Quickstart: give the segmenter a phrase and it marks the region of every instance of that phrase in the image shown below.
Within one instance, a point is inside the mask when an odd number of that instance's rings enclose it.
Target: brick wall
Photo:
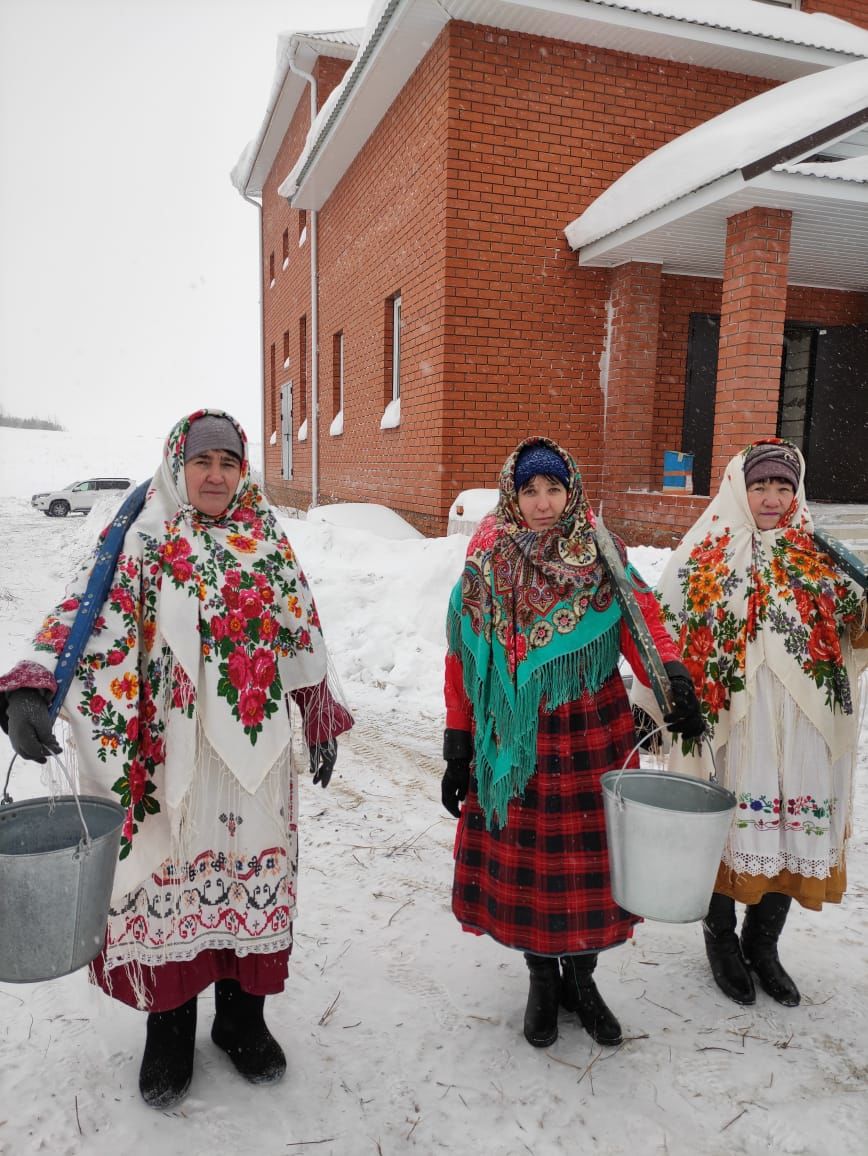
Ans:
[[[658,475],[662,474],[662,449],[681,449],[682,417],[685,387],[688,327],[690,314],[694,312],[720,315],[722,282],[717,279],[663,275],[661,283],[661,299],[658,344],[657,394],[655,399],[654,420],[659,458],[656,464]],[[631,491],[606,500],[607,521],[629,542],[670,547],[690,525],[708,500],[700,496],[689,497],[671,493],[640,493],[634,486]],[[868,294],[790,285],[786,297],[786,321],[809,324],[842,325],[868,323]],[[766,428],[752,427],[743,444],[758,436],[776,432],[773,419]]]
[[[654,483],[659,475],[652,463],[658,442],[654,425],[654,396],[657,370],[661,273],[660,265],[638,262],[629,262],[612,270],[609,303],[611,321],[605,393],[605,417],[606,451],[603,474],[603,491],[606,497],[633,487],[641,489],[657,488]]]
[[[521,437],[536,432],[557,438],[579,459],[589,495],[600,496],[603,453],[603,400],[600,363],[605,349],[610,273],[581,267],[566,243],[562,229],[634,162],[675,136],[772,85],[761,80],[457,23],[450,24],[450,188],[447,260],[447,418],[443,472],[453,492],[466,486],[492,486],[503,459]]]
[[[404,514],[422,528],[433,532],[442,528],[443,492],[440,459],[442,434],[446,211],[447,37],[441,34],[318,215],[319,271],[320,501],[347,500],[382,502]],[[403,411],[399,428],[380,430],[390,366],[385,321],[387,302],[399,291],[403,300],[401,351]],[[272,452],[270,492],[276,500],[306,508],[310,502],[310,441],[296,445],[292,484],[275,481],[280,455]],[[328,432],[334,416],[334,334],[344,336],[344,398],[343,433],[336,437]],[[288,272],[287,297],[297,311],[309,301],[309,249],[304,248],[296,275],[305,281],[301,287]],[[283,179],[301,145],[298,134],[290,130],[275,169]],[[269,225],[269,237],[279,234],[280,221]],[[307,117],[299,116],[299,129],[306,131]]]
[[[634,162],[680,133],[774,85],[768,81],[452,22],[440,36],[320,212],[320,500],[363,500],[387,503],[428,532],[443,532],[450,501],[461,488],[493,485],[502,461],[519,439],[533,432],[555,437],[577,456],[592,500],[602,494],[604,396],[601,378],[612,275],[607,270],[582,268],[563,237],[563,228]],[[298,324],[309,311],[309,246],[298,248],[298,216],[276,192],[302,146],[308,123],[308,101],[302,100],[264,191],[266,426],[277,407],[271,385],[270,347],[275,346],[275,384],[298,377]],[[710,279],[663,276],[660,281],[657,388],[636,411],[636,437],[647,434],[649,403],[660,450],[679,447],[688,319],[691,311],[720,312],[720,283]],[[402,418],[398,430],[380,430],[388,366],[385,303],[398,290],[403,295]],[[280,445],[265,447],[270,492],[278,501],[307,507],[310,493],[310,442],[295,442],[292,483],[279,482]],[[818,318],[834,299],[833,313],[863,319],[866,296],[790,289],[786,314],[794,319]],[[335,332],[344,333],[345,365],[344,433],[330,438],[334,389],[332,342]],[[641,515],[641,495],[623,498],[624,518],[618,523],[616,495],[607,495],[607,516],[615,528],[664,524],[659,510]],[[692,521],[692,501],[668,494],[660,498],[682,529]],[[320,61],[322,102],[347,65],[342,61]],[[289,267],[282,269],[282,233],[289,229]],[[276,252],[276,286],[269,287],[268,257]],[[642,465],[654,484],[656,447]],[[283,371],[283,333],[289,334],[290,365]]]
[[[663,275],[661,288],[660,323],[658,341],[657,387],[654,404],[654,426],[657,434],[660,459],[657,464],[658,471],[662,473],[662,449],[681,450],[681,445],[686,376],[688,330],[691,313],[721,314],[721,280],[709,278]]]
[[[305,89],[270,173],[262,188],[263,277],[262,296],[264,321],[263,332],[265,380],[264,400],[264,471],[267,491],[282,503],[296,504],[294,492],[310,494],[310,440],[299,443],[297,437],[302,411],[310,407],[300,395],[301,378],[310,381],[310,340],[308,335],[305,365],[301,364],[299,353],[302,318],[306,320],[309,335],[310,313],[310,228],[301,244],[303,218],[276,192],[302,150],[310,123],[310,92]],[[291,381],[294,387],[292,484],[281,482],[280,389]],[[315,68],[318,108],[322,105],[348,68],[348,61],[320,57]],[[275,444],[270,444],[272,433],[278,434]],[[273,260],[274,284],[270,281]]]
[[[777,419],[781,356],[786,308],[789,253],[792,212],[755,206],[728,219],[726,239],[712,465],[712,487],[716,487],[725,466],[736,451],[754,436],[757,429],[774,429]]]
[[[868,0],[802,0],[801,10],[808,13],[823,13],[834,16],[868,29]]]
[[[835,325],[868,324],[868,293],[823,289],[792,285],[788,287],[786,315],[789,322],[802,322],[808,324]]]

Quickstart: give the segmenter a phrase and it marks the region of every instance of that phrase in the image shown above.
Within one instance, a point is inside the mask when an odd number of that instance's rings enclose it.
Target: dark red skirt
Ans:
[[[238,981],[243,991],[253,995],[267,996],[282,992],[288,973],[289,949],[267,954],[251,954],[240,957],[229,949],[201,951],[191,962],[168,963],[155,967],[144,966],[135,968],[135,977],[126,965],[106,971],[102,953],[91,963],[90,978],[110,996],[135,1008],[140,1008],[139,994],[144,994],[147,1012],[164,1012],[179,1007],[219,979],[233,979]]]
[[[601,780],[603,772],[621,767],[635,741],[632,715],[621,677],[615,673],[598,692],[539,716],[536,771],[522,797],[509,803],[507,825],[487,832],[477,798],[475,778],[463,805],[456,838],[452,909],[466,930],[489,935],[505,946],[540,955],[565,955],[606,949],[626,941],[640,919],[618,906],[612,899]],[[629,762],[638,765],[638,755]]]

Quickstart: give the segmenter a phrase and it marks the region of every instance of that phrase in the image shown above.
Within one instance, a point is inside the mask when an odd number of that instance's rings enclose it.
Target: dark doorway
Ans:
[[[720,320],[718,315],[694,313],[690,315],[689,324],[686,381],[681,451],[693,454],[693,492],[707,496],[710,492],[710,484]]]
[[[850,326],[816,328],[812,387],[806,447],[806,491],[811,499],[832,502],[868,502],[868,326]]]
[[[868,502],[868,326],[827,326],[796,322],[786,324],[782,352],[780,401],[776,433],[797,443],[806,460],[806,494],[810,500],[833,502]],[[719,330],[719,315],[697,313],[690,316],[681,450],[694,455],[693,480],[696,494],[709,494],[714,421]]]

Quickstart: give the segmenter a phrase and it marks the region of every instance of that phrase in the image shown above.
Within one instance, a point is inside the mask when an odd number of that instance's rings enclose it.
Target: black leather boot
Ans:
[[[764,991],[783,1006],[794,1007],[800,1004],[800,994],[794,982],[782,966],[778,958],[777,943],[784,926],[791,903],[791,897],[778,893],[766,893],[758,904],[749,906],[744,920],[741,937],[741,946],[746,963],[755,972]]]
[[[139,1079],[140,1092],[145,1103],[156,1109],[168,1109],[178,1104],[186,1094],[192,1081],[197,1015],[197,997],[171,1011],[149,1014],[147,1018],[146,1041]]]
[[[524,953],[530,975],[530,987],[524,1021],[524,1036],[533,1047],[547,1047],[553,1045],[558,1036],[558,1013],[560,993],[560,975],[557,958]]]
[[[728,896],[715,892],[712,896],[708,912],[702,924],[706,951],[714,979],[721,991],[729,998],[742,1005],[752,1005],[755,1001],[755,990],[753,980],[745,960],[735,931],[736,925],[735,901]]]
[[[284,1052],[265,1024],[263,1016],[265,997],[245,993],[236,980],[220,980],[215,983],[215,1003],[216,1013],[211,1032],[212,1042],[226,1052],[241,1075],[250,1082],[256,1084],[276,1083],[285,1074],[286,1060]]]
[[[607,1046],[614,1046],[622,1042],[622,1031],[619,1022],[603,1000],[593,980],[593,972],[596,966],[598,957],[595,952],[586,954],[562,957],[561,964],[563,971],[561,1001],[566,1009],[575,1012],[586,1031],[597,1043]]]

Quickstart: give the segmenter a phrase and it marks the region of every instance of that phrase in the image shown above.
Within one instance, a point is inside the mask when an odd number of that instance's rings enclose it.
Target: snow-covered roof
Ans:
[[[313,125],[302,154],[279,189],[296,207],[317,208],[324,202],[444,26],[453,19],[519,32],[745,73],[782,81],[868,55],[868,31],[832,17],[773,7],[750,0],[586,0],[374,0],[360,49],[337,91],[328,112]]]
[[[778,208],[792,213],[788,274],[789,283],[868,291],[868,61],[859,61],[794,81],[746,102],[683,135],[642,160],[605,191],[566,231],[582,265],[613,267],[628,261],[653,262],[669,273],[722,277],[728,222],[731,217],[753,207]]]
[[[775,171],[819,177],[831,180],[841,180],[860,183],[868,183],[868,155],[837,160],[822,162],[804,162],[776,165]]]
[[[305,95],[306,81],[289,69],[291,61],[308,73],[320,55],[352,60],[359,48],[364,29],[352,29],[335,31],[282,33],[278,38],[276,66],[266,109],[257,134],[246,146],[230,174],[233,185],[243,195],[258,196],[300,100]]]
[[[868,60],[861,60],[798,78],[758,95],[684,133],[642,159],[605,190],[591,205],[564,230],[571,248],[581,249],[664,207],[731,174],[737,174],[768,157],[764,170],[815,152],[841,134],[840,123],[850,121],[848,132],[860,121],[868,124]],[[783,150],[792,150],[789,156],[776,155]]]
[[[790,43],[848,53],[852,51],[852,25],[835,17],[820,13],[804,13],[794,9],[757,4],[755,0],[649,0],[588,0],[600,6],[631,13],[638,13],[676,20],[709,28],[723,29]]]

